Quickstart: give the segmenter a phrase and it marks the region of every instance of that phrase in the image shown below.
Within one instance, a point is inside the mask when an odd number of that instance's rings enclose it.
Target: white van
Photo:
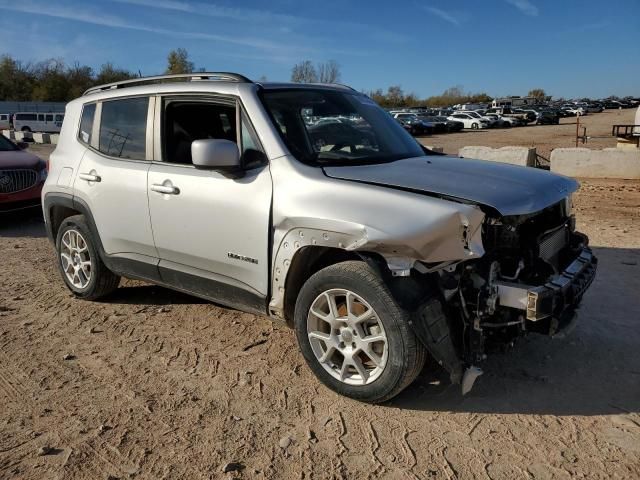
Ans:
[[[10,114],[0,114],[0,130],[6,130],[10,129]]]
[[[56,113],[20,112],[15,114],[13,119],[14,129],[15,131],[40,132],[57,133],[60,131],[64,117],[64,113]]]

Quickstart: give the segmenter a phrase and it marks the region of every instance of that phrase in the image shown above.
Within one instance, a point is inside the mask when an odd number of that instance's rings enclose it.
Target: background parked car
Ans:
[[[484,119],[479,119],[470,115],[467,113],[455,113],[448,117],[447,116],[448,120],[463,122],[464,128],[475,129],[482,129],[489,128],[489,121]]]
[[[434,126],[430,123],[422,119],[417,115],[413,113],[395,112],[391,112],[392,116],[398,120],[406,123],[413,128],[411,129],[413,130],[412,135],[431,134],[434,130]]]
[[[45,161],[30,153],[23,150],[29,146],[25,143],[15,143],[0,134],[0,213],[40,205],[40,194],[47,175],[47,170]]]
[[[448,132],[448,127],[446,118],[444,119],[427,115],[421,115],[423,114],[417,116],[423,121],[433,126],[433,133],[444,133]]]
[[[543,110],[538,112],[538,116],[535,124],[541,125],[549,124],[560,124],[560,116],[556,112],[549,110]]]
[[[437,117],[432,117],[445,122],[446,122],[447,129],[447,133],[455,132],[459,132],[460,131],[464,128],[464,122],[450,120],[445,116],[435,116]]]
[[[479,120],[484,120],[488,125],[490,127],[496,126],[496,121],[492,118],[483,116],[479,112],[475,111],[464,110],[460,110],[455,112],[456,113],[462,113],[470,115],[470,116]]]

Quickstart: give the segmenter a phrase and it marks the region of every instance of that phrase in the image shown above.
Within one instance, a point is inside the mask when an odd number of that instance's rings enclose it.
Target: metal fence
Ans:
[[[38,101],[27,102],[0,101],[0,113],[32,112],[53,113],[59,112],[61,113],[65,111],[66,102],[36,102]]]

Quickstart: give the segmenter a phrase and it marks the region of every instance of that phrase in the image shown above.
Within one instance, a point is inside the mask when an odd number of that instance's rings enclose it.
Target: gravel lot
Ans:
[[[303,363],[292,331],[269,320],[231,310],[158,287],[127,280],[108,302],[90,303],[74,299],[63,286],[38,213],[0,218],[0,478],[51,479],[366,478],[501,479],[640,478],[640,181],[585,181],[576,199],[579,229],[589,234],[600,261],[599,274],[584,303],[578,328],[566,339],[529,336],[508,353],[491,357],[471,393],[463,398],[436,368],[427,368],[416,383],[387,405],[370,406],[336,396],[317,382]],[[428,141],[453,153],[459,144],[510,145],[519,137],[524,145],[549,139],[542,147],[572,146],[563,126],[462,133]],[[587,117],[595,123],[619,123],[615,111]],[[45,157],[48,150],[35,147]]]

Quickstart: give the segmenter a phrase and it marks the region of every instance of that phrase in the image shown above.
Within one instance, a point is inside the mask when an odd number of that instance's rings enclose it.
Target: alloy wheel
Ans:
[[[361,297],[352,291],[344,289],[331,289],[320,294],[313,302],[307,315],[307,333],[312,350],[317,360],[328,373],[341,382],[352,385],[366,385],[376,380],[384,371],[388,356],[388,343],[384,327],[374,309]]]
[[[81,289],[86,288],[91,279],[91,259],[88,247],[86,241],[80,232],[74,229],[69,229],[62,236],[60,247],[60,257],[62,268],[69,282],[75,287]]]

